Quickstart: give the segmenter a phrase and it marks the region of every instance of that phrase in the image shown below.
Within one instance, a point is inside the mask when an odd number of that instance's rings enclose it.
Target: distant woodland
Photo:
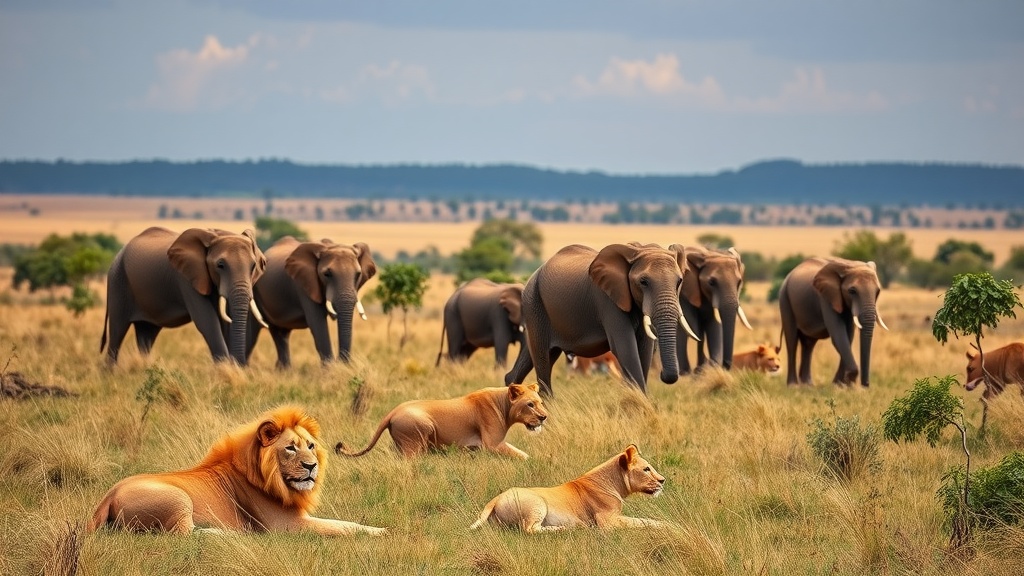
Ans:
[[[719,204],[724,205],[815,205],[897,207],[917,206],[978,208],[1000,210],[1024,207],[1024,167],[953,164],[870,163],[866,164],[808,165],[789,160],[767,161],[711,175],[621,175],[598,172],[559,171],[518,165],[310,165],[281,160],[172,162],[156,160],[122,162],[0,161],[0,193],[59,193],[196,198],[283,198],[389,200],[471,203],[475,201],[539,201],[570,204],[609,203]]]

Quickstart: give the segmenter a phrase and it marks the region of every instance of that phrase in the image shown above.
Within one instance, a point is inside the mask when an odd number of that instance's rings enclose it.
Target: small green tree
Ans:
[[[282,237],[291,235],[300,241],[308,241],[308,233],[289,220],[267,216],[257,216],[255,220],[256,236],[257,244],[261,250],[266,250]]]
[[[408,337],[407,315],[410,308],[422,308],[422,298],[426,288],[426,283],[429,278],[429,273],[416,264],[394,263],[383,266],[378,276],[379,284],[375,289],[374,293],[381,303],[383,312],[388,315],[388,338],[390,342],[392,312],[396,309],[401,309],[403,313],[403,334],[400,341],[400,349],[402,349]]]
[[[798,265],[808,258],[807,256],[798,253],[784,258],[778,262],[772,275],[773,280],[768,292],[767,299],[769,303],[778,300],[779,292],[782,283],[788,274]]]
[[[1007,280],[997,281],[988,271],[976,274],[960,274],[956,276],[950,288],[945,292],[943,304],[934,316],[932,327],[933,336],[943,345],[947,342],[950,332],[957,338],[961,334],[974,337],[975,345],[979,352],[981,365],[987,380],[992,378],[984,364],[984,354],[981,343],[984,328],[996,329],[1001,317],[1016,318],[1015,308],[1023,306],[1011,282]],[[981,433],[984,433],[988,407],[987,403],[982,397],[983,409]]]
[[[15,258],[13,284],[16,289],[26,282],[30,291],[63,287],[72,287],[73,296],[64,303],[77,317],[100,301],[99,296],[86,285],[88,280],[99,276],[107,270],[121,245],[113,235],[99,233],[95,234],[74,233],[69,236],[49,235],[35,248],[23,252]]]
[[[851,235],[846,233],[842,240],[838,242],[832,254],[847,259],[875,262],[880,282],[883,288],[888,288],[890,284],[912,260],[912,247],[905,233],[899,232],[891,234],[886,240],[879,239],[871,230],[859,230]]]
[[[696,239],[698,244],[710,249],[727,249],[736,245],[733,240],[733,238],[727,235],[711,232],[699,235]]]
[[[950,517],[952,530],[950,544],[956,550],[969,542],[971,535],[971,524],[968,507],[970,466],[971,455],[967,443],[967,432],[961,399],[950,394],[950,387],[958,381],[952,374],[934,380],[928,377],[916,381],[910,393],[903,397],[896,398],[882,415],[884,438],[896,442],[914,440],[923,433],[929,445],[934,447],[941,437],[942,430],[950,424],[960,432],[962,448],[966,456],[966,474],[961,495],[955,510],[947,511]]]

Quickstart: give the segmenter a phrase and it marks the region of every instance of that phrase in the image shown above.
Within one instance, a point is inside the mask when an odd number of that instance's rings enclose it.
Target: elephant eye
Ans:
[[[716,278],[710,278],[709,281],[709,285],[712,286],[717,286],[717,282],[718,283]]]
[[[644,277],[639,280],[640,285],[645,287],[649,286],[649,282],[647,278],[645,277]]]
[[[333,271],[329,268],[324,271],[324,276],[328,278],[331,278],[333,275]]]
[[[226,265],[225,260],[221,259],[217,261],[216,266],[217,268],[223,270]]]
[[[848,293],[852,295],[856,295],[857,293],[857,289],[852,287],[848,289]]]
[[[677,289],[680,287],[683,281],[683,278],[681,277],[680,276],[677,280]]]

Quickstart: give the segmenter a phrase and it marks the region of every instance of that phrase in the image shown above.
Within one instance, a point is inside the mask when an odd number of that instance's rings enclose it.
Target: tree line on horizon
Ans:
[[[270,159],[253,161],[204,160],[188,162],[141,160],[118,162],[87,162],[20,160],[0,160],[0,193],[70,193],[104,195],[191,197],[238,197],[398,199],[455,198],[466,200],[524,199],[580,202],[664,202],[761,204],[916,205],[977,207],[981,206],[1024,207],[1024,166],[992,166],[979,164],[903,163],[832,164],[808,165],[792,160],[764,161],[710,175],[654,174],[623,175],[592,171],[565,171],[510,164],[474,165],[459,164],[327,165],[300,164],[285,160]]]

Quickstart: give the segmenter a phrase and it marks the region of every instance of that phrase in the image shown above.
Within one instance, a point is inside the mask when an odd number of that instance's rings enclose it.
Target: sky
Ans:
[[[736,169],[760,160],[787,158],[814,164],[900,161],[1024,165],[1024,2],[1009,0],[480,0],[0,0],[0,159],[126,160],[160,158],[169,160],[278,158],[313,164],[510,163],[565,170],[594,170],[622,174],[694,174]]]

